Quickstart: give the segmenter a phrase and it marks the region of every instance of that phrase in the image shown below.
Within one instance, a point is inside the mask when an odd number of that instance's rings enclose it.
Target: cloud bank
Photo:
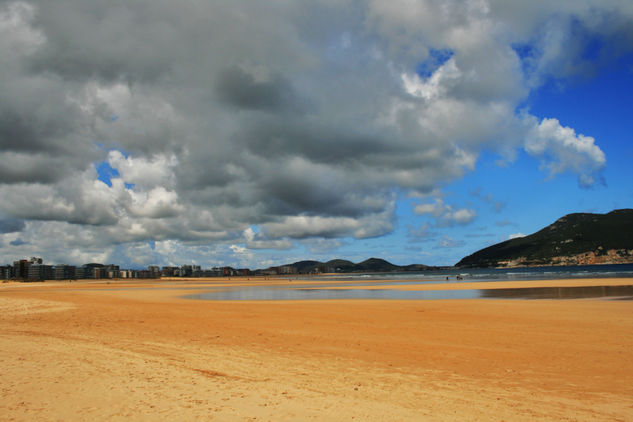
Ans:
[[[79,0],[0,1],[0,196],[1,255],[20,257],[27,251],[63,261],[110,260],[144,264],[182,259],[221,262],[243,259],[248,249],[288,249],[295,241],[379,237],[394,230],[396,192],[424,195],[474,169],[482,150],[510,157],[520,148],[539,159],[550,175],[573,172],[584,187],[598,183],[606,160],[595,139],[566,127],[553,116],[532,116],[520,104],[546,80],[588,73],[602,60],[608,60],[633,47],[633,5],[618,1],[550,2],[462,1],[274,1],[259,3],[241,1],[153,0],[90,2]],[[475,218],[474,211],[437,203],[416,208],[416,212],[437,214],[441,225],[466,224]],[[589,38],[605,40],[594,61],[584,59]],[[102,176],[103,165],[110,169],[110,178]]]

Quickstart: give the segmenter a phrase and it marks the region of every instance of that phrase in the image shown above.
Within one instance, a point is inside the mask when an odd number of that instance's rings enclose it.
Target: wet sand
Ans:
[[[230,302],[184,300],[178,297],[218,285],[284,283],[288,280],[237,280],[149,281],[145,282],[0,284],[0,389],[0,420],[216,420],[221,421],[300,420],[507,420],[633,420],[633,301],[584,299],[580,300],[312,301]],[[511,282],[514,287],[581,285],[614,285],[614,279]],[[475,288],[472,283],[453,284],[453,288]],[[633,284],[633,279],[620,279],[619,284]]]

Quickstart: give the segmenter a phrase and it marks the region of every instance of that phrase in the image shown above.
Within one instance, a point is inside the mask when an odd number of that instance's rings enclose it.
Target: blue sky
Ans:
[[[26,256],[40,256],[50,263],[114,262],[124,267],[190,264],[260,268],[307,259],[345,258],[357,262],[377,256],[398,264],[452,265],[466,255],[511,237],[530,234],[571,212],[603,212],[632,207],[633,4],[612,0],[577,2],[468,1],[296,1],[279,3],[166,1],[85,4],[82,0],[0,1],[0,84],[0,167],[0,256],[8,263]]]

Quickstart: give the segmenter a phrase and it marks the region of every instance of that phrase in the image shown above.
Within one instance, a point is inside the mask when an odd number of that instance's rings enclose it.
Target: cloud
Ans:
[[[457,248],[461,247],[465,245],[465,242],[460,240],[456,240],[451,238],[447,236],[443,236],[441,240],[438,242],[437,247],[444,248]]]
[[[531,154],[541,159],[543,167],[549,170],[551,176],[567,171],[571,171],[578,174],[578,182],[580,186],[588,187],[600,182],[599,172],[606,166],[606,158],[604,152],[596,145],[594,138],[580,134],[576,134],[572,128],[562,126],[557,119],[549,119],[545,118],[540,124],[533,127],[526,138],[526,151]]]
[[[291,84],[281,75],[268,76],[267,80],[256,80],[255,76],[236,66],[221,71],[217,79],[216,91],[220,100],[239,109],[269,111],[273,112],[282,110],[293,111],[298,111],[299,104],[296,98]]]
[[[8,219],[0,219],[0,233],[2,234],[20,232],[25,228],[25,223],[23,220],[10,218]]]
[[[256,232],[250,227],[243,231],[244,237],[246,241],[246,246],[250,249],[278,249],[280,250],[289,249],[293,246],[292,242],[286,239],[270,240],[263,237],[260,232]]]
[[[429,203],[416,205],[413,210],[415,214],[422,215],[426,214],[431,215],[435,218],[438,226],[443,227],[457,225],[465,225],[471,223],[476,218],[477,214],[474,210],[469,208],[455,209],[451,205],[447,204],[440,198],[436,198],[434,203]]]
[[[458,68],[454,59],[451,59],[434,71],[431,76],[426,79],[422,79],[418,74],[408,75],[410,74],[402,74],[402,77],[405,89],[410,95],[429,101],[446,96],[448,92],[460,79],[463,75]]]
[[[128,191],[132,194],[132,202],[129,207],[130,215],[138,217],[147,217],[156,219],[172,217],[178,216],[185,208],[178,203],[178,197],[176,193],[172,191],[168,191],[160,185],[146,192],[138,194],[132,190]]]
[[[312,238],[308,239],[301,240],[301,244],[308,248],[311,254],[319,254],[330,253],[338,249],[346,244],[346,242],[336,239]]]
[[[482,188],[478,187],[471,192],[471,195],[491,205],[495,212],[500,213],[506,205],[506,201],[497,201],[491,193],[484,193]]]
[[[358,239],[376,237],[389,233],[393,230],[393,209],[380,216],[371,215],[365,218],[357,219],[346,217],[295,216],[286,217],[279,222],[271,223],[267,223],[263,225],[264,232],[269,236],[273,238],[286,237],[297,239],[302,239],[312,237],[334,238],[351,236]]]
[[[149,188],[158,186],[163,187],[173,187],[175,177],[173,172],[173,168],[178,165],[177,158],[173,155],[168,157],[164,155],[158,154],[148,158],[142,157],[125,157],[119,150],[113,150],[108,153],[108,164],[118,172],[122,180],[126,183],[137,185],[141,187]]]
[[[507,219],[503,219],[496,222],[495,223],[496,226],[501,227],[512,226],[516,226],[517,224]]]
[[[515,239],[525,237],[526,235],[522,233],[519,232],[519,233],[510,234],[508,237],[509,241],[511,239]]]
[[[410,238],[414,241],[418,240],[423,240],[432,238],[436,237],[439,233],[432,231],[431,225],[427,223],[423,223],[420,227],[409,227],[408,232]]]
[[[496,236],[492,233],[469,233],[471,234],[466,234],[465,237],[470,238],[485,238],[492,237]]]
[[[182,1],[87,2],[80,0],[0,1],[0,142],[0,213],[25,222],[28,241],[43,255],[58,256],[58,246],[35,236],[62,236],[71,259],[119,259],[135,252],[137,242],[169,242],[174,257],[194,256],[230,262],[231,246],[283,249],[297,240],[382,237],[396,228],[395,202],[398,194],[428,195],[473,170],[483,149],[508,157],[521,148],[540,159],[551,176],[564,172],[576,174],[584,187],[598,183],[606,162],[596,140],[567,128],[551,116],[546,119],[518,111],[532,90],[550,78],[562,79],[590,71],[582,54],[592,36],[607,41],[599,56],[606,60],[632,48],[633,8],[618,1],[538,2],[453,1],[269,2]],[[428,209],[421,205],[415,212],[435,216],[439,225],[467,224],[476,218],[475,210],[436,202]],[[105,162],[118,172],[109,185],[100,181],[94,167]],[[17,248],[1,250],[3,256],[24,251]],[[245,238],[251,225],[261,231]],[[157,260],[155,251],[141,256]]]

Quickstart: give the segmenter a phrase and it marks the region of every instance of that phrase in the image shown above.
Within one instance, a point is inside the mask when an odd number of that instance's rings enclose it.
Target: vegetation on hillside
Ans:
[[[560,262],[560,257],[568,257],[591,253],[593,257],[604,255],[611,251],[615,251],[622,256],[627,255],[627,250],[633,249],[633,209],[614,210],[606,214],[576,213],[567,215],[561,218],[554,223],[531,235],[502,242],[478,251],[473,254],[462,259],[456,266],[461,267],[494,267],[507,265],[508,262],[519,261],[525,265],[548,265]]]

